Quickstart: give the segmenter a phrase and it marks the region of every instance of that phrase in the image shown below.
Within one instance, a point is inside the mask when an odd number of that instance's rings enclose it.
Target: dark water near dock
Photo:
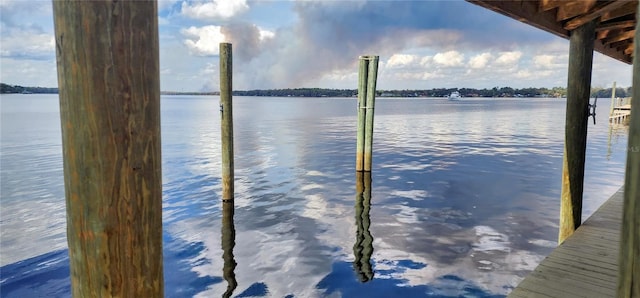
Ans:
[[[557,237],[565,101],[557,99],[469,99],[453,102],[442,99],[377,99],[375,122],[373,166],[370,195],[356,193],[355,154],[356,99],[234,97],[235,166],[235,212],[231,223],[221,204],[218,97],[164,96],[162,100],[164,263],[166,297],[220,297],[234,281],[233,297],[503,297],[554,248]],[[1,103],[0,297],[70,297],[58,107],[57,95],[1,95]],[[597,125],[589,124],[585,190],[585,218],[622,185],[627,146],[627,129],[610,129],[607,119],[608,100],[601,100]]]

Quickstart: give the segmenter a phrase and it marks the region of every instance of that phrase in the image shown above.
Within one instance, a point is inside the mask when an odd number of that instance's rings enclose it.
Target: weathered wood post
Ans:
[[[640,297],[640,56],[640,23],[636,23],[633,63],[633,81],[632,86],[633,92],[631,100],[631,114],[629,117],[629,135],[625,179],[622,228],[620,246],[618,292],[617,297]],[[637,7],[636,21],[640,16],[640,6]]]
[[[369,56],[367,82],[366,105],[365,137],[364,150],[364,171],[371,171],[372,167],[372,154],[373,138],[374,118],[374,114],[376,90],[377,73],[379,56]]]
[[[162,214],[159,59],[157,4],[151,1],[83,1],[60,0],[53,2],[58,79],[62,133],[63,161],[67,218],[67,227],[72,297],[163,297]]]
[[[358,96],[358,113],[357,132],[356,155],[356,171],[364,171],[364,164],[365,130],[367,90],[367,84],[368,68],[369,62],[366,56],[359,56],[359,73]]]
[[[616,90],[616,83],[614,80],[613,85],[611,98],[610,113],[610,117],[612,116],[614,112],[615,102],[616,96],[615,98]]]
[[[223,277],[227,282],[227,289],[222,296],[226,298],[231,296],[237,285],[235,274],[235,269],[237,264],[234,258],[233,250],[235,246],[234,208],[234,201],[222,201],[222,216],[221,241],[223,253]]]
[[[579,227],[581,223],[582,202],[585,158],[587,133],[588,107],[589,103],[595,30],[597,20],[593,20],[572,31],[570,38],[566,117],[561,199],[559,237],[560,244]]]
[[[234,200],[234,176],[233,131],[232,96],[232,44],[228,43],[220,43],[219,47],[220,67],[220,103],[221,125],[221,140],[222,169],[221,173],[222,185],[222,197],[223,201]]]
[[[355,215],[357,229],[356,240],[353,248],[355,259],[353,265],[359,280],[362,282],[366,282],[374,278],[374,274],[370,260],[373,253],[373,237],[370,232],[370,220],[371,196],[371,172],[356,172],[356,190]]]

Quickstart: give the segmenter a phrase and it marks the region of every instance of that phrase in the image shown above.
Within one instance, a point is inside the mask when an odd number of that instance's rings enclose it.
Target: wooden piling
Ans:
[[[86,1],[60,0],[53,2],[57,65],[62,133],[63,163],[67,218],[67,235],[71,281],[71,293],[73,297],[163,297],[162,214],[159,59],[157,4],[151,1]]]
[[[356,172],[356,190],[355,215],[356,224],[357,228],[356,241],[353,248],[354,252],[354,268],[358,277],[361,282],[366,282],[374,279],[374,274],[370,260],[373,253],[373,237],[370,231],[370,220],[371,196],[371,172]]]
[[[367,82],[369,59],[365,56],[359,56],[359,73],[358,96],[358,113],[357,132],[356,155],[356,171],[364,171],[364,158],[365,136],[365,130],[367,90]]]
[[[234,200],[234,174],[233,129],[232,98],[232,44],[228,43],[220,43],[219,47],[220,67],[220,105],[221,127],[221,141],[222,169],[221,173],[222,185],[222,197],[223,201]]]
[[[377,73],[379,56],[369,56],[367,83],[365,125],[364,161],[364,171],[372,171],[372,155],[373,137],[374,117],[375,99],[376,91]]]
[[[615,102],[616,86],[616,82],[614,81],[613,83],[611,99],[610,110],[610,117],[612,116],[614,112]]]
[[[237,281],[235,275],[235,269],[237,265],[234,257],[233,250],[235,246],[234,208],[234,201],[222,201],[222,216],[221,241],[223,253],[222,257],[223,259],[223,277],[227,283],[227,288],[225,292],[222,296],[226,298],[231,297],[237,286]]]
[[[569,56],[567,98],[564,151],[562,181],[560,217],[559,238],[560,244],[579,227],[581,223],[584,172],[587,132],[588,109],[589,102],[595,32],[596,20],[584,24],[571,32]]]
[[[633,94],[631,100],[631,111],[629,127],[629,135],[624,189],[623,217],[621,233],[617,297],[640,297],[640,182],[640,69],[640,43],[640,23],[636,23],[634,52],[633,59],[633,77],[632,86]],[[636,20],[640,15],[640,6],[637,7]]]

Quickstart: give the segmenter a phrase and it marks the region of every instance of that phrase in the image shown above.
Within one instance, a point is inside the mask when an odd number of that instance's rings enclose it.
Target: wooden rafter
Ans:
[[[630,30],[610,38],[604,40],[604,44],[606,45],[621,41],[628,40],[632,39],[635,33],[635,30]]]
[[[619,21],[606,23],[601,23],[597,26],[596,31],[602,31],[607,30],[618,29],[633,28],[635,25],[635,20],[627,20],[623,21]]]
[[[561,0],[541,0],[540,3],[539,7],[540,11],[547,11],[558,7],[567,1]]]
[[[572,30],[586,23],[599,17],[603,14],[614,10],[624,5],[626,3],[623,1],[612,1],[614,2],[599,3],[595,6],[587,13],[583,15],[576,17],[565,24],[565,29]]]
[[[618,0],[619,1],[625,3],[623,6],[617,9],[603,14],[600,20],[602,22],[604,22],[625,16],[630,15],[635,15],[635,10],[638,4],[638,1]]]
[[[556,16],[556,21],[563,21],[589,12],[596,4],[596,0],[581,0],[579,1],[565,1],[558,9]]]

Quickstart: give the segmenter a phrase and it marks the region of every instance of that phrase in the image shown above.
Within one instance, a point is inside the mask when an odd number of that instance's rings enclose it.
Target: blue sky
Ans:
[[[376,0],[330,1],[304,1],[232,0],[186,1],[159,1],[161,89],[167,91],[218,91],[218,42],[232,42],[234,49],[234,90],[273,88],[318,87],[355,89],[357,85],[357,60],[359,55],[380,55],[378,89],[420,89],[461,87],[482,88],[509,86],[518,88],[566,86],[567,64],[569,42],[561,38],[461,0],[435,1],[380,1]],[[0,82],[18,85],[52,87],[57,86],[51,1],[0,1]],[[594,57],[593,87],[610,87],[614,80],[622,87],[630,86],[632,73],[629,65],[596,53]]]

